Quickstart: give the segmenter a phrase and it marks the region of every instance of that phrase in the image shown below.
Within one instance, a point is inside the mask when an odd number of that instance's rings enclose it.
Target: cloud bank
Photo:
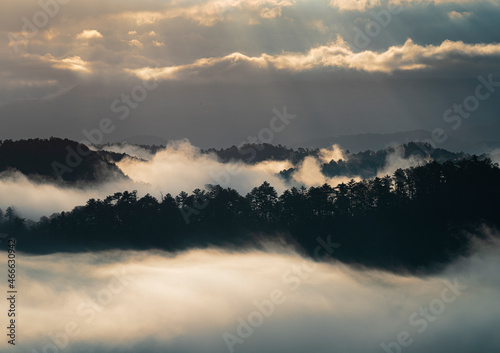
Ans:
[[[432,45],[420,46],[409,39],[401,46],[394,46],[380,53],[367,50],[359,52],[353,51],[341,37],[335,42],[312,48],[306,53],[284,53],[280,55],[273,55],[263,54],[257,57],[250,57],[241,53],[234,53],[220,58],[204,58],[187,65],[158,68],[142,68],[128,71],[143,79],[149,79],[153,78],[167,80],[203,76],[205,71],[210,72],[217,68],[218,72],[230,72],[239,66],[247,65],[259,69],[272,69],[299,72],[321,68],[350,69],[369,72],[391,73],[397,71],[419,70],[439,67],[450,61],[461,61],[465,63],[474,58],[481,59],[490,59],[500,57],[500,44],[467,44],[463,42],[445,41],[438,46]]]
[[[384,352],[381,344],[390,345],[404,330],[412,343],[402,349],[407,352],[451,352],[494,351],[500,349],[500,341],[494,333],[499,323],[500,311],[495,303],[500,291],[498,242],[491,241],[487,244],[477,244],[477,253],[468,259],[462,259],[438,274],[426,277],[395,275],[386,272],[356,269],[336,263],[316,263],[302,257],[290,249],[273,246],[266,252],[249,250],[244,253],[233,253],[215,249],[195,250],[183,253],[109,252],[93,254],[56,254],[41,256],[19,254],[23,264],[19,272],[19,282],[23,289],[19,349],[40,352],[52,345],[67,352],[148,352],[230,352],[223,336],[230,334],[238,337],[239,326],[254,321],[244,339],[231,346],[237,352],[267,351],[297,353],[312,349],[316,352],[348,351],[353,353]],[[0,347],[7,349],[6,341],[2,340]],[[272,297],[277,301],[272,307],[269,303]],[[1,306],[4,310],[7,304],[2,300]],[[260,311],[268,314],[255,314]]]

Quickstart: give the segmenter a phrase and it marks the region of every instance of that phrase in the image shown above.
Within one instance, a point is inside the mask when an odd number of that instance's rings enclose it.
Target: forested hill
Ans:
[[[264,183],[243,196],[234,190],[213,186],[207,191],[195,190],[192,194],[182,193],[176,197],[168,194],[159,200],[149,195],[139,198],[133,190],[115,194],[103,200],[90,199],[86,205],[42,220],[28,231],[21,220],[10,212],[0,225],[0,231],[18,235],[20,250],[37,253],[92,251],[107,249],[156,249],[176,250],[213,245],[239,247],[257,244],[262,240],[280,238],[296,245],[312,257],[318,245],[318,236],[341,245],[331,256],[345,262],[396,270],[429,271],[469,251],[471,239],[482,235],[479,229],[486,226],[494,229],[500,226],[500,168],[487,159],[483,160],[473,157],[454,162],[432,162],[426,165],[398,171],[392,176],[343,184],[333,187],[326,185],[304,189],[291,188],[279,196],[271,185]]]
[[[0,173],[17,170],[32,180],[66,184],[76,184],[101,183],[119,178],[127,178],[115,163],[120,162],[124,157],[135,158],[126,154],[107,151],[108,145],[95,146],[91,151],[87,146],[67,139],[52,138],[48,139],[33,139],[14,141],[10,140],[0,141]],[[443,162],[448,161],[455,161],[469,157],[467,154],[450,152],[442,149],[434,149],[429,145],[422,143],[409,143],[402,146],[388,148],[378,151],[367,151],[356,153],[344,152],[344,160],[321,161],[321,169],[324,175],[328,177],[340,176],[370,178],[375,177],[384,167],[389,156],[398,150],[403,158],[419,157],[423,160]],[[290,161],[293,167],[280,173],[281,177],[288,181],[302,161],[307,157],[319,158],[321,149],[291,149],[280,145],[260,144],[248,144],[239,148],[235,146],[223,149],[215,149],[199,150],[204,154],[215,154],[222,163],[239,162],[254,164],[269,160],[280,161]],[[154,154],[165,148],[164,146],[138,146]],[[114,147],[120,147],[119,143]]]
[[[319,157],[322,149],[316,148],[302,148],[292,149],[281,145],[261,144],[247,144],[240,147],[232,146],[228,148],[203,150],[204,153],[214,153],[224,162],[235,161],[256,164],[267,160],[290,161],[294,164],[301,162],[308,156]],[[419,142],[411,142],[406,144],[390,147],[377,151],[368,150],[356,153],[351,153],[347,150],[345,154],[347,161],[351,161],[353,165],[360,166],[366,164],[372,164],[383,165],[388,155],[395,152],[396,148],[402,148],[403,153],[402,157],[407,158],[414,156],[419,156],[425,159],[430,159],[442,162],[450,160],[457,160],[468,155],[461,152],[460,153],[450,152],[440,148],[433,148],[430,144]]]
[[[124,155],[103,151],[93,151],[84,145],[68,139],[52,138],[48,139],[32,139],[15,141],[9,140],[0,141],[0,172],[18,171],[35,181],[43,181],[56,182],[60,184],[91,183],[103,182],[120,178],[127,178],[118,167],[114,164],[114,160],[121,159]]]

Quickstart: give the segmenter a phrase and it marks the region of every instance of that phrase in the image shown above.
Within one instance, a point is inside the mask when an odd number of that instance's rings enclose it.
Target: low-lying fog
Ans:
[[[18,254],[18,342],[13,352],[134,352],[220,353],[229,352],[320,353],[342,352],[359,353],[408,352],[445,353],[500,352],[500,307],[497,302],[500,297],[500,242],[490,240],[485,243],[476,243],[476,253],[468,259],[461,259],[439,274],[424,277],[397,275],[381,271],[357,269],[337,263],[314,262],[299,255],[291,249],[269,244],[264,251],[229,252],[216,249],[194,250],[176,254],[161,252],[113,252],[73,254],[56,254],[41,256]],[[0,303],[1,313],[7,313],[8,300]],[[0,342],[0,351],[8,350],[5,336]],[[6,267],[2,265],[0,276],[6,279]]]
[[[221,163],[214,154],[202,154],[198,148],[184,140],[172,143],[152,156],[148,151],[135,146],[111,146],[105,148],[115,152],[123,152],[142,159],[127,158],[116,164],[132,181],[117,180],[89,188],[78,188],[58,187],[52,184],[34,183],[20,173],[0,178],[0,208],[4,210],[12,205],[21,216],[36,220],[43,216],[49,216],[56,212],[69,211],[79,205],[85,205],[90,198],[104,198],[117,192],[137,190],[140,197],[148,193],[159,199],[168,192],[175,196],[183,190],[189,193],[198,188],[203,189],[207,183],[235,189],[244,195],[267,180],[279,193],[292,186],[319,186],[327,183],[333,186],[349,181],[351,177],[327,178],[321,172],[321,163],[347,158],[338,146],[321,150],[319,158],[307,157],[295,170],[290,185],[277,175],[280,171],[294,167],[290,161],[267,161],[255,164],[235,163]],[[389,155],[384,168],[379,172],[380,176],[390,175],[399,168],[406,168],[424,163],[421,159],[413,157],[407,159],[403,158],[403,151],[400,149]],[[359,176],[353,179],[360,180]]]

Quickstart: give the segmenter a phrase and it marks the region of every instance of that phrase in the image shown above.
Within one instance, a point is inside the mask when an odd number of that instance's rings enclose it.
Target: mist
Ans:
[[[285,182],[276,175],[283,169],[292,167],[291,162],[283,162],[267,161],[253,165],[235,162],[225,163],[220,162],[214,154],[202,154],[200,149],[192,145],[186,139],[169,144],[165,149],[158,152],[147,161],[127,158],[117,163],[119,168],[134,181],[150,185],[153,189],[174,194],[178,194],[182,191],[190,192],[197,188],[203,189],[208,184],[214,185],[218,184],[224,187],[231,187],[241,193],[247,193],[254,187],[267,181],[276,188],[279,193],[286,189]]]
[[[495,163],[496,163],[500,164],[500,149],[496,149],[489,154],[489,158]]]
[[[335,145],[328,149],[320,149],[318,157],[308,156],[296,167],[291,180],[287,182],[279,176],[279,172],[295,166],[289,161],[266,161],[254,164],[231,161],[226,163],[221,162],[215,154],[204,153],[186,139],[169,143],[164,149],[154,154],[138,146],[125,144],[105,146],[105,150],[121,153],[127,153],[131,157],[126,157],[116,164],[131,180],[118,179],[91,186],[63,187],[47,182],[33,182],[20,173],[5,173],[0,176],[0,208],[5,209],[12,205],[21,216],[36,220],[43,216],[70,210],[77,206],[84,205],[91,198],[102,199],[117,192],[137,190],[139,196],[150,194],[158,199],[163,195],[169,193],[175,196],[184,191],[189,193],[196,189],[205,189],[207,185],[220,185],[225,188],[230,187],[244,195],[265,181],[269,182],[276,190],[278,194],[291,187],[304,187],[320,186],[326,183],[334,187],[341,183],[345,183],[352,179],[358,181],[363,178],[356,176],[342,176],[331,178],[324,176],[321,171],[321,163],[349,159],[340,146]],[[406,168],[422,164],[424,160],[414,157],[404,158],[402,149],[397,148],[387,158],[385,167],[379,172],[379,176],[390,175],[399,168]]]
[[[490,238],[484,242],[475,242],[473,256],[458,260],[439,273],[429,276],[398,275],[382,271],[355,268],[332,261],[318,262],[305,258],[292,249],[278,244],[267,244],[264,250],[229,251],[212,248],[204,250],[195,249],[180,253],[121,251],[37,256],[17,254],[22,268],[18,280],[22,306],[19,341],[15,349],[27,352],[167,352],[273,352],[302,353],[308,351],[320,352],[384,353],[381,343],[389,346],[399,339],[407,345],[401,348],[403,352],[491,352],[500,350],[500,339],[496,333],[500,318],[500,307],[493,305],[500,295],[500,243]],[[1,310],[6,312],[8,303],[2,300]],[[2,351],[6,350],[7,344],[3,339],[0,344]]]

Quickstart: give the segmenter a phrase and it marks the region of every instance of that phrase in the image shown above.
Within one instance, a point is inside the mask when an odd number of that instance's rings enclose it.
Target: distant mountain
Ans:
[[[249,164],[254,164],[269,160],[282,161],[288,160],[294,164],[298,163],[308,156],[318,156],[319,152],[318,148],[306,149],[300,147],[296,149],[290,148],[280,145],[273,145],[265,143],[263,144],[246,144],[239,148],[234,145],[228,148],[217,149],[213,148],[202,150],[203,153],[211,153],[216,154],[219,158],[219,160],[225,163],[230,161],[243,162]]]
[[[358,152],[368,150],[381,150],[391,146],[406,144],[410,142],[417,142],[421,141],[432,140],[431,132],[424,130],[415,130],[411,131],[385,134],[379,133],[372,133],[349,135],[343,135],[314,139],[291,145],[291,147],[318,148],[326,148],[336,144],[352,152]],[[435,147],[457,152],[461,151],[473,154],[479,154],[491,151],[500,148],[500,123],[496,123],[488,125],[472,127],[464,125],[455,131],[450,129],[444,131],[448,134],[447,140],[441,144],[437,144]]]
[[[430,133],[424,130],[415,130],[413,131],[387,134],[371,133],[351,135],[343,135],[321,138],[314,139],[291,145],[293,147],[316,148],[327,148],[333,145],[338,145],[343,148],[352,152],[357,152],[369,150],[381,150],[390,146],[399,145],[410,142],[417,141],[421,141],[429,137]]]
[[[369,179],[376,177],[386,167],[389,156],[393,155],[397,158],[407,159],[414,158],[428,163],[434,161],[439,163],[459,161],[470,157],[470,155],[462,152],[452,152],[442,149],[435,149],[429,144],[411,142],[400,146],[390,147],[376,151],[368,150],[356,153],[348,152],[344,154],[345,159],[341,160],[333,160],[321,164],[321,170],[324,175],[328,177],[335,177],[344,176],[353,178],[358,177]],[[279,173],[286,181],[290,179],[296,168],[291,168]],[[488,156],[482,155],[478,158],[482,160]]]

